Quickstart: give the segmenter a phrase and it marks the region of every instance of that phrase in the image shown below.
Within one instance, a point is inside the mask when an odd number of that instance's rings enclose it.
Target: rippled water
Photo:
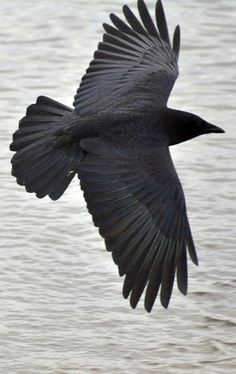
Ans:
[[[41,93],[69,105],[83,73],[101,36],[101,23],[108,20],[109,11],[120,11],[122,1],[98,1],[14,0],[0,3],[0,102],[1,132],[0,136],[1,180],[0,186],[1,198],[0,305],[0,372],[8,374],[83,374],[92,373],[113,374],[226,373],[236,372],[236,285],[235,212],[236,204],[235,161],[236,128],[235,109],[236,85],[236,4],[234,0],[165,1],[164,4],[171,27],[178,23],[182,25],[182,51],[180,61],[181,74],[169,103],[174,107],[192,111],[225,129],[226,134],[204,136],[173,148],[173,156],[185,191],[191,224],[200,260],[199,269],[190,264],[189,296],[184,297],[175,290],[169,309],[165,310],[157,303],[151,315],[145,312],[141,303],[135,311],[121,295],[122,282],[112,261],[87,212],[78,181],[74,181],[61,200],[53,202],[48,199],[39,200],[24,191],[10,175],[8,143],[19,119],[24,115],[25,109]]]

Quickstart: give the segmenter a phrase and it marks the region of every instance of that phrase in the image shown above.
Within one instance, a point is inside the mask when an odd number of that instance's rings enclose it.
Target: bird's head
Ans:
[[[197,115],[192,115],[188,124],[189,125],[185,127],[185,132],[186,140],[188,140],[198,136],[201,135],[213,133],[224,133],[225,131],[219,127],[215,125],[209,123],[200,117],[196,116]]]
[[[171,133],[170,140],[170,145],[172,145],[189,140],[200,135],[212,133],[224,133],[225,131],[219,127],[211,124],[206,121],[200,117],[194,114],[186,112],[174,110],[170,110],[168,114],[170,116],[169,119],[170,126],[169,129],[169,133]]]

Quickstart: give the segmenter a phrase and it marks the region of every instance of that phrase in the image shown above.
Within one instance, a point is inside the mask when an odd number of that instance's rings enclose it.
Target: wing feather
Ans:
[[[131,150],[118,148],[101,138],[87,139],[80,141],[80,146],[85,152],[85,156],[78,169],[78,173],[89,211],[92,215],[95,224],[104,238],[107,250],[112,252],[113,261],[117,264],[121,276],[125,275],[123,294],[125,298],[130,297],[130,305],[135,308],[146,286],[145,307],[150,312],[160,288],[160,300],[163,306],[167,308],[171,297],[175,277],[177,273],[177,285],[184,295],[187,291],[187,265],[186,250],[187,246],[191,258],[196,264],[197,258],[188,222],[183,192],[168,151],[168,147],[160,147],[154,151],[146,149],[140,153],[135,148],[135,156]]]
[[[173,39],[173,51],[175,54],[177,58],[177,61],[179,57],[180,45],[180,29],[179,25],[177,25],[174,32]]]
[[[168,28],[164,11],[162,4],[163,3],[159,0],[158,0],[156,4],[156,20],[160,36],[170,47],[170,41]]]
[[[159,39],[159,36],[157,30],[155,26],[148,10],[143,0],[138,0],[138,8],[141,19],[148,33],[149,34]]]
[[[118,16],[112,13],[110,18],[113,25],[104,24],[105,33],[103,36],[103,41],[98,44],[98,47],[77,91],[74,102],[75,110],[82,115],[86,115],[96,113],[101,109],[123,107],[127,105],[135,111],[145,102],[146,110],[148,105],[154,105],[166,106],[167,101],[175,81],[178,75],[178,67],[177,63],[180,46],[180,33],[178,25],[173,36],[173,48],[171,47],[166,19],[161,1],[157,1],[156,8],[156,23],[155,25],[143,0],[138,0],[138,7],[140,20],[126,4],[123,8],[123,13],[126,21],[121,20]]]
[[[146,30],[145,29],[139,21],[131,10],[126,4],[124,7],[123,5],[123,12],[125,16],[126,19],[130,25],[133,30],[139,34],[145,35],[146,36],[148,35]]]

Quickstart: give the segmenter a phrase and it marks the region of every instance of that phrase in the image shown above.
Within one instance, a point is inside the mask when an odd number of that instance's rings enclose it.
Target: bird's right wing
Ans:
[[[127,22],[126,23],[114,14],[111,14],[111,20],[114,26],[103,24],[106,32],[103,37],[103,42],[99,43],[98,48],[90,65],[82,79],[80,86],[77,91],[74,103],[75,111],[83,115],[90,115],[97,112],[102,109],[110,107],[119,106],[129,103],[133,108],[135,104],[139,106],[144,99],[145,105],[166,105],[170,93],[178,74],[178,58],[180,46],[180,31],[179,26],[176,27],[173,38],[173,46],[171,46],[168,29],[164,12],[161,1],[158,0],[156,4],[156,25],[153,21],[143,0],[138,0],[138,9],[141,20],[140,22],[127,5],[123,6],[123,12]]]
[[[128,297],[131,293],[130,302],[132,307],[136,306],[146,285],[145,308],[150,312],[156,297],[161,284],[160,298],[163,306],[167,308],[171,295],[175,274],[177,269],[177,283],[181,292],[187,294],[187,269],[186,250],[187,246],[192,261],[197,264],[197,258],[192,238],[186,213],[185,201],[181,185],[172,162],[168,147],[129,150],[123,149],[110,144],[99,138],[82,139],[80,145],[86,154],[79,166],[78,173],[89,211],[92,215],[95,225],[99,227],[100,233],[105,239],[107,249],[112,252],[113,259],[119,268],[120,275],[126,274],[123,291],[123,296]]]

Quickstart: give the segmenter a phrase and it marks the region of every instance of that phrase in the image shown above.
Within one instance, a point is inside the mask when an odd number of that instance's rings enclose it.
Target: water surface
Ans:
[[[157,303],[150,315],[145,312],[142,303],[133,311],[121,295],[122,281],[96,229],[92,224],[76,179],[62,198],[56,202],[45,199],[39,200],[24,191],[10,175],[10,154],[8,150],[11,134],[16,128],[19,119],[24,115],[26,107],[42,93],[70,106],[81,77],[102,34],[101,22],[108,21],[108,12],[119,12],[123,1],[64,1],[32,1],[14,0],[0,4],[0,76],[1,80],[0,101],[1,197],[0,306],[0,372],[15,374],[85,374],[89,373],[116,374],[141,374],[232,373],[236,371],[236,290],[235,213],[236,203],[235,160],[236,129],[235,110],[236,84],[236,5],[234,0],[196,1],[184,0],[180,1],[170,0],[164,3],[171,29],[179,22],[182,28],[182,47],[180,59],[180,76],[168,105],[194,112],[226,130],[226,134],[204,136],[173,148],[173,157],[185,191],[191,225],[200,261],[199,269],[190,264],[189,294],[185,298],[175,288],[169,309],[165,310]],[[148,1],[152,10],[154,2]],[[135,2],[130,0],[129,4],[135,6]]]

